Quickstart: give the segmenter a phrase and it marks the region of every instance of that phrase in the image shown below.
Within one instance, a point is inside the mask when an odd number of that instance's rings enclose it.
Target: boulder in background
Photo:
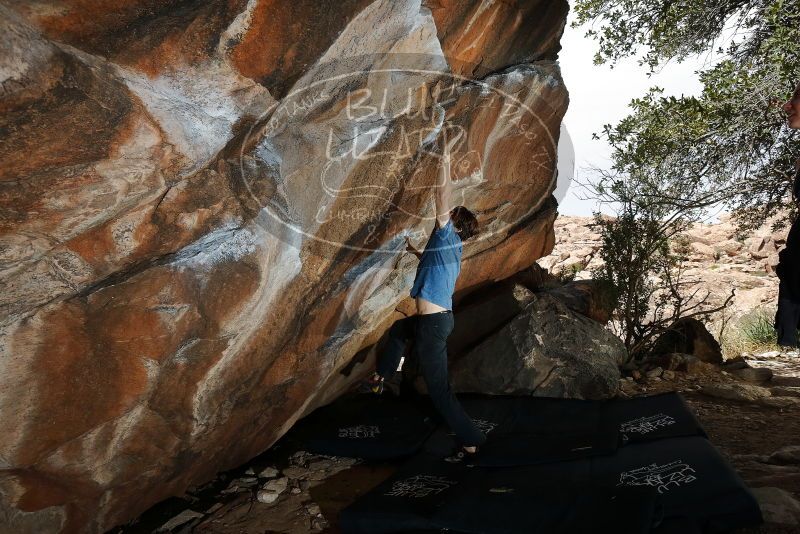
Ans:
[[[620,378],[619,366],[625,361],[627,354],[623,343],[600,324],[571,310],[563,303],[549,295],[537,295],[533,301],[508,324],[451,365],[451,379],[455,391],[497,394],[528,395],[585,399],[601,399],[615,396]]]
[[[714,337],[708,331],[703,323],[693,318],[682,318],[675,321],[666,332],[661,335],[656,341],[651,352],[654,356],[665,354],[674,353],[691,354],[700,360],[708,363],[719,364],[723,362],[721,347]]]

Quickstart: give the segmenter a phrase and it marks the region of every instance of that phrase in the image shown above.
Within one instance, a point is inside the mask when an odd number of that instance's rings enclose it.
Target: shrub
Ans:
[[[734,357],[744,352],[759,352],[777,349],[777,337],[774,328],[774,309],[762,308],[755,309],[739,318],[723,335],[722,346],[726,357]]]
[[[573,281],[578,273],[585,269],[586,266],[581,262],[573,264],[557,273],[556,277],[561,284],[564,284]]]

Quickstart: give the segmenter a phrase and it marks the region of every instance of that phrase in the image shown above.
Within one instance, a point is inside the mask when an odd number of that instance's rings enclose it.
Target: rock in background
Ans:
[[[708,331],[702,322],[690,317],[683,317],[676,320],[670,325],[668,330],[661,334],[655,341],[650,354],[656,357],[674,353],[689,354],[700,360],[708,363],[717,364],[723,363],[723,357],[720,345]]]
[[[771,221],[745,238],[737,238],[735,223],[728,214],[722,214],[716,223],[696,223],[686,233],[691,251],[685,265],[684,280],[689,283],[688,292],[699,289],[698,295],[710,294],[709,304],[720,306],[735,288],[736,293],[723,317],[729,328],[744,316],[762,308],[767,316],[773,315],[777,304],[778,280],[774,272],[778,251],[784,246],[788,228],[777,231],[771,230]],[[559,216],[555,223],[556,242],[552,253],[538,261],[539,265],[557,276],[586,280],[591,279],[591,270],[602,263],[599,252],[602,244],[599,231],[592,226],[593,219],[589,217]],[[723,314],[716,314],[708,326],[712,334],[719,337]]]
[[[101,532],[267,449],[304,414],[339,394],[356,377],[339,374],[357,352],[375,343],[404,307],[417,263],[403,252],[402,229],[428,233],[437,160],[423,148],[444,120],[468,132],[457,156],[456,200],[475,209],[485,233],[466,246],[456,301],[488,282],[504,279],[549,253],[553,244],[555,147],[568,96],[555,61],[568,7],[565,1],[496,2],[480,1],[345,0],[340,2],[251,0],[133,1],[118,5],[78,0],[63,2],[0,2],[0,361],[0,421],[0,516],[14,532]],[[358,89],[386,97],[382,112],[369,117],[372,129],[353,133],[341,99]],[[448,97],[419,115],[402,114],[406,94],[434,94],[449,66],[454,74],[481,79],[450,84]],[[379,155],[400,145],[408,146],[405,159]],[[368,159],[351,157],[350,146],[374,156]],[[403,132],[425,132],[409,143]]]
[[[561,301],[545,293],[529,297],[533,300],[509,323],[475,347],[450,367],[453,389],[460,392],[477,392],[501,395],[526,395],[588,399],[610,398],[616,394],[620,378],[619,366],[625,362],[627,352],[622,342],[599,323],[571,310]]]

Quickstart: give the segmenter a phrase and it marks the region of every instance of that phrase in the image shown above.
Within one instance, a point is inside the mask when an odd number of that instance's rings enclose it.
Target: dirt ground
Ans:
[[[391,475],[399,464],[366,462],[306,455],[297,452],[299,445],[290,433],[266,453],[235,470],[218,475],[216,480],[183,496],[158,504],[129,525],[115,529],[115,533],[135,534],[152,532],[183,510],[190,509],[199,513],[197,517],[171,530],[182,534],[197,533],[207,534],[338,533],[337,518],[341,510]],[[621,396],[647,395],[669,391],[681,392],[707,432],[711,441],[734,467],[750,487],[778,487],[800,498],[800,465],[771,465],[760,460],[783,447],[800,445],[800,407],[774,408],[755,403],[711,397],[699,391],[706,385],[733,383],[739,380],[726,373],[718,371],[696,374],[676,373],[673,379],[624,381]],[[291,474],[288,487],[274,504],[264,504],[257,499],[258,490],[264,483],[261,478],[251,487],[236,488],[237,481],[248,481],[270,465]],[[750,364],[771,367],[777,374],[766,386],[800,387],[800,361],[783,358],[763,359],[753,358]],[[800,527],[766,523],[758,528],[738,531],[747,534],[779,534],[800,532]]]

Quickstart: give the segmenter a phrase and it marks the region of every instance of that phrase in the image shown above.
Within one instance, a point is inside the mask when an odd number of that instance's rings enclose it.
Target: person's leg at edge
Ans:
[[[387,344],[383,352],[379,355],[375,373],[382,379],[391,378],[399,365],[406,346],[406,342],[414,336],[416,316],[411,316],[396,321],[389,330]]]
[[[778,308],[775,319],[775,326],[777,333],[777,344],[783,347],[787,347],[798,348],[797,330],[800,319],[800,303],[791,298],[783,282],[780,283],[779,288]]]
[[[429,394],[435,407],[463,446],[472,452],[471,448],[481,445],[486,441],[486,437],[469,417],[452,391],[448,377],[446,340],[453,328],[454,322],[452,313],[436,313],[432,314],[418,315],[415,337],[415,346]]]

